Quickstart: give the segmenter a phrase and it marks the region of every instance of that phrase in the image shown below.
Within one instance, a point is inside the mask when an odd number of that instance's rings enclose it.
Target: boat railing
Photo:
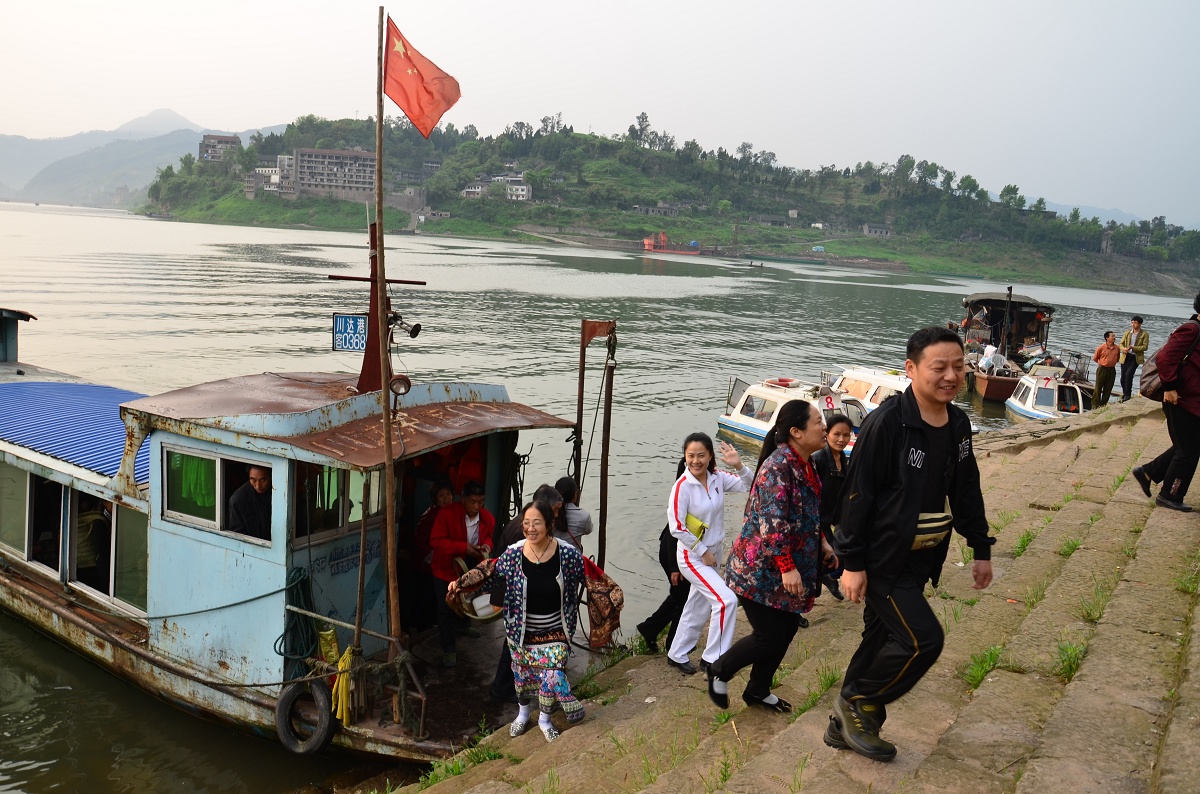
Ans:
[[[377,632],[297,607],[289,604],[285,607],[289,611],[350,630],[361,630],[362,633],[389,643],[391,652],[398,656],[404,653],[399,638]],[[425,737],[425,727],[426,709],[428,701],[427,694],[410,661],[406,659],[403,663],[407,674],[407,678],[414,688],[405,692],[409,699],[418,703],[419,710],[417,737]],[[394,723],[401,724],[400,687],[390,686],[386,688],[392,692],[392,715]],[[358,691],[365,691],[365,687],[360,686]]]

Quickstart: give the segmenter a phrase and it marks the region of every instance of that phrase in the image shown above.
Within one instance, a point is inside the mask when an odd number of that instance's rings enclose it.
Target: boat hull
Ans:
[[[1000,402],[1005,402],[1014,392],[1020,380],[1020,376],[1007,376],[989,375],[976,371],[974,375],[974,387],[976,392],[982,399]]]
[[[227,724],[239,730],[276,741],[275,715],[276,697],[258,689],[214,682],[209,672],[154,653],[143,647],[145,635],[130,630],[131,622],[102,616],[34,579],[12,568],[0,568],[0,610],[9,614],[124,681],[173,706],[198,717]],[[426,762],[451,755],[455,749],[448,744],[417,741],[408,736],[351,726],[336,728],[331,744],[355,752]]]

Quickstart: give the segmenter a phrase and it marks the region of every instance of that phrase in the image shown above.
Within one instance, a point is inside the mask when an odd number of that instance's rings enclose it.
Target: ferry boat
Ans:
[[[731,378],[725,411],[717,420],[718,427],[727,432],[762,442],[774,424],[779,413],[785,404],[798,400],[806,401],[820,409],[827,419],[834,414],[842,413],[850,417],[856,433],[868,410],[862,401],[855,397],[843,395],[830,388],[788,377],[779,377],[752,384],[737,378]]]
[[[1075,382],[1066,380],[1051,368],[1035,367],[1035,374],[1026,374],[1020,377],[1012,395],[1005,402],[1006,417],[1013,422],[1043,419],[1051,419],[1079,415],[1091,408],[1091,390]]]
[[[449,756],[477,727],[480,713],[468,714],[464,725],[450,725],[437,691],[461,699],[461,687],[448,680],[431,689],[421,662],[410,654],[414,636],[391,629],[399,612],[395,535],[385,531],[385,440],[381,387],[391,389],[388,423],[398,507],[404,516],[419,516],[429,503],[430,484],[444,479],[459,488],[470,479],[486,483],[488,509],[501,521],[512,512],[513,485],[519,477],[518,433],[529,430],[569,431],[575,423],[510,400],[504,386],[461,382],[414,384],[403,374],[381,384],[379,342],[369,340],[361,374],[272,372],[225,379],[149,396],[18,363],[17,328],[37,318],[23,311],[0,309],[0,608],[119,677],[182,709],[281,742],[296,753],[314,752],[329,744],[364,753],[423,761]],[[339,649],[357,646],[349,713],[333,718],[327,676],[336,671],[337,653],[316,647],[317,631],[332,625]],[[243,523],[233,495],[252,485],[267,482],[256,528]],[[372,288],[370,318],[381,311]]]
[[[1044,354],[1055,308],[1034,298],[1013,293],[1010,286],[1006,292],[985,292],[968,295],[962,301],[965,317],[957,324],[963,335],[968,357],[968,384],[982,399],[1003,402],[1012,394],[1022,374],[1022,367],[1035,350]],[[977,367],[981,353],[988,345],[999,351],[1000,367]]]

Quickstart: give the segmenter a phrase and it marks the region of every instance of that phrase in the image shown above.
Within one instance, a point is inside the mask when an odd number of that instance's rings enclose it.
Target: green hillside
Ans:
[[[936,162],[906,155],[887,165],[867,162],[805,170],[779,164],[773,152],[756,150],[751,143],[705,151],[692,139],[678,146],[673,135],[654,130],[644,113],[622,135],[577,134],[557,116],[543,118],[539,127],[518,121],[496,136],[481,137],[473,125],[437,127],[427,141],[404,119],[385,120],[385,174],[396,191],[416,179],[426,190],[430,206],[452,216],[427,221],[425,233],[515,237],[524,225],[567,235],[589,232],[632,241],[662,230],[676,243],[694,241],[744,255],[813,256],[813,245],[823,245],[825,257],[887,259],[919,272],[1004,277],[1037,282],[1188,292],[1200,274],[1200,233],[1167,223],[1164,217],[1131,224],[1046,212],[1044,199],[1028,200],[1015,184],[989,188]],[[362,207],[342,212],[329,202],[300,199],[293,203],[243,199],[237,169],[253,168],[259,156],[287,152],[299,147],[374,149],[374,121],[328,120],[305,115],[278,134],[255,136],[230,169],[182,159],[179,170],[163,168],[150,188],[151,208],[195,220],[362,228]],[[489,197],[464,200],[458,192],[480,177],[523,171],[535,202],[507,201],[495,189]],[[863,234],[863,224],[883,224],[894,236],[872,238]],[[634,207],[658,207],[662,203],[678,217],[638,214]],[[430,162],[441,164],[435,172],[422,169]],[[399,217],[389,227],[406,225]]]

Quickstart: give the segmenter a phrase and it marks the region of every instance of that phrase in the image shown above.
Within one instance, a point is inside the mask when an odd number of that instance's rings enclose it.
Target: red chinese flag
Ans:
[[[459,85],[455,79],[412,48],[389,17],[387,21],[387,40],[385,45],[384,92],[405,114],[417,129],[427,138],[444,113],[456,103],[461,96]]]

